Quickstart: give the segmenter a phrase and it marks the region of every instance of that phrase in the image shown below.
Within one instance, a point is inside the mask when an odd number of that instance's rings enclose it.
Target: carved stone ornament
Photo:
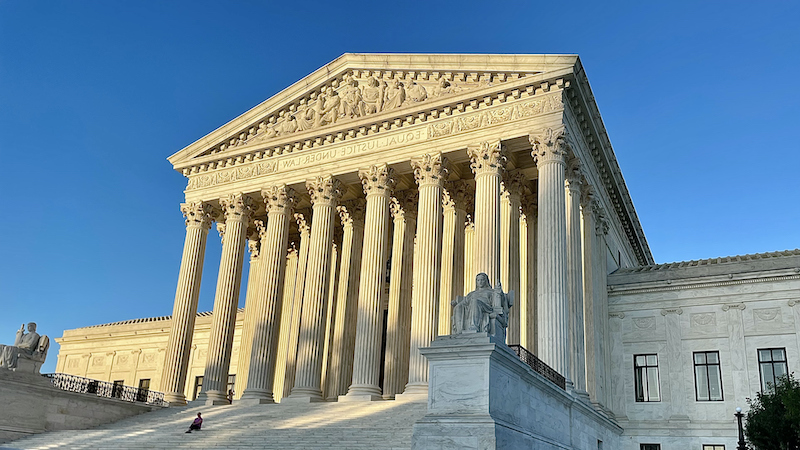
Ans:
[[[300,213],[295,213],[294,218],[296,222],[298,227],[298,231],[302,237],[304,235],[307,237],[310,232],[310,224],[305,218],[304,214]]]
[[[514,306],[514,292],[504,293],[500,284],[493,288],[490,284],[488,276],[484,273],[476,275],[476,289],[464,296],[458,296],[452,300],[451,333],[453,335],[484,332],[491,336],[495,336],[504,341],[507,327],[510,308]]]
[[[386,164],[373,165],[366,169],[359,170],[358,174],[361,180],[363,189],[366,196],[375,195],[390,195],[396,184],[395,171]]]
[[[648,317],[636,317],[632,319],[634,324],[637,329],[644,330],[651,329],[655,327],[655,317],[650,316]]]
[[[580,202],[582,209],[588,213],[593,212],[594,207],[593,204],[595,201],[595,190],[593,186],[585,182],[582,189]]]
[[[661,312],[661,316],[665,316],[669,314],[675,314],[680,315],[684,314],[682,308],[678,307],[679,308],[670,308],[662,309]]]
[[[712,326],[716,325],[716,317],[714,313],[697,313],[691,315],[691,323],[692,327],[703,327]]]
[[[218,233],[221,241],[224,239],[224,235],[226,226],[224,222],[217,222],[216,227]]]
[[[38,374],[40,369],[46,358],[50,343],[49,337],[45,335],[41,336],[36,332],[36,323],[31,322],[27,324],[27,328],[28,332],[26,333],[24,324],[17,330],[14,345],[0,345],[0,370],[4,369],[13,371]]]
[[[455,209],[466,210],[470,203],[470,201],[474,195],[473,189],[471,185],[463,180],[458,180],[445,183],[442,200],[444,210]]]
[[[415,220],[418,212],[418,191],[415,189],[410,189],[399,192],[396,192],[394,196],[390,199],[390,212],[395,220],[403,219],[408,220]]]
[[[537,166],[548,163],[556,163],[565,164],[568,149],[568,145],[566,141],[566,129],[562,127],[557,129],[547,128],[540,132],[532,134],[528,137],[533,148],[532,155]]]
[[[247,222],[254,211],[254,203],[251,198],[241,193],[231,194],[226,197],[220,198],[220,204],[223,209],[226,222],[231,220],[236,221]]]
[[[501,174],[505,169],[507,162],[507,157],[505,149],[502,145],[500,140],[488,142],[483,142],[478,145],[467,147],[467,153],[470,159],[470,168],[476,177],[485,174]]]
[[[753,310],[754,316],[760,321],[767,322],[776,321],[780,321],[780,308],[763,308]]]
[[[503,180],[504,194],[521,196],[525,190],[528,183],[527,177],[519,170],[513,170],[504,172]]]
[[[312,205],[335,206],[338,202],[342,195],[342,185],[339,180],[329,175],[325,176],[320,176],[306,181],[306,187],[307,187]]]
[[[611,318],[624,319],[625,315],[625,313],[623,312],[620,312],[616,313],[609,313],[609,317]]]
[[[427,185],[437,185],[442,186],[449,172],[448,167],[448,160],[439,152],[431,154],[425,154],[417,158],[411,159],[411,165],[414,171],[414,176],[417,183],[420,187]]]
[[[800,304],[800,300],[789,300],[788,302],[788,306],[792,307],[797,305]]]
[[[364,223],[366,208],[366,204],[365,200],[361,198],[357,198],[343,203],[337,207],[337,212],[338,212],[343,226],[349,226],[358,225],[363,227]]]
[[[210,228],[213,221],[213,207],[206,203],[200,202],[181,203],[181,211],[185,219],[186,227],[201,227],[207,230]]]
[[[272,186],[263,189],[261,193],[263,199],[268,213],[283,214],[290,214],[294,206],[296,200],[295,191],[284,184]]]
[[[725,304],[721,307],[723,311],[728,311],[732,309],[741,310],[745,310],[746,306],[744,303],[734,303],[730,304]]]
[[[572,190],[581,191],[583,183],[583,174],[582,174],[580,161],[576,158],[571,158],[568,164],[567,169],[565,173],[565,185],[568,190]]]

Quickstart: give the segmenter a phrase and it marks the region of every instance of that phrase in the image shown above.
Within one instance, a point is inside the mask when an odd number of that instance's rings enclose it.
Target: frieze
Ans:
[[[188,174],[189,181],[186,190],[193,190],[226,184],[295,169],[357,155],[362,153],[395,147],[442,137],[454,135],[480,128],[501,124],[518,119],[559,110],[563,108],[562,95],[558,93],[531,99],[485,111],[464,114],[411,130],[397,132],[361,142],[336,147],[324,148],[314,151],[293,152],[273,155],[274,160],[251,163],[209,172]],[[269,157],[269,152],[262,152],[263,156]],[[206,170],[212,169],[212,164],[206,166]]]

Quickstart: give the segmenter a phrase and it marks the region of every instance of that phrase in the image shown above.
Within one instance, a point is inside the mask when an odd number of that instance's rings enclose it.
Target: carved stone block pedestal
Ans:
[[[430,346],[420,350],[429,362],[428,414],[414,425],[412,450],[442,449],[507,449],[514,448],[595,450],[601,441],[604,448],[619,448],[621,428],[589,405],[549,381],[526,365],[501,341],[484,333],[476,333],[453,336],[440,336]]]

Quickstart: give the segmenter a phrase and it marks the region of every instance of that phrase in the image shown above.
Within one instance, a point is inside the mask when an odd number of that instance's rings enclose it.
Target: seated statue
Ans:
[[[16,338],[13,346],[4,345],[0,345],[0,369],[4,368],[10,370],[15,370],[22,369],[27,372],[38,373],[41,366],[44,362],[49,348],[49,336],[40,336],[36,331],[36,323],[32,322],[28,324],[28,333],[25,333],[23,324],[16,334]]]
[[[456,335],[466,333],[485,332],[492,336],[497,336],[505,341],[505,330],[508,324],[508,313],[513,304],[513,291],[507,294],[502,292],[502,287],[499,282],[496,287],[492,288],[487,274],[481,273],[476,276],[476,289],[463,297],[459,296],[450,303],[453,307],[451,321],[452,325],[451,334]]]

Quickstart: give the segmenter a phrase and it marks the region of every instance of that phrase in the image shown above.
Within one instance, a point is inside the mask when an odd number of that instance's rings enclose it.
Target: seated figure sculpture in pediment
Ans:
[[[13,346],[5,345],[0,345],[0,369],[16,370],[20,368],[34,373],[38,373],[39,369],[45,360],[49,346],[49,336],[40,336],[36,331],[36,323],[32,322],[28,324],[28,333],[25,333],[24,323],[16,334],[16,338]],[[23,362],[22,367],[19,362]]]
[[[467,333],[485,332],[492,336],[496,336],[505,340],[505,330],[508,324],[509,311],[513,304],[513,292],[504,293],[500,284],[492,288],[487,274],[481,273],[476,276],[476,289],[464,296],[458,296],[450,303],[453,307],[451,320],[452,326],[451,334],[455,335]]]

